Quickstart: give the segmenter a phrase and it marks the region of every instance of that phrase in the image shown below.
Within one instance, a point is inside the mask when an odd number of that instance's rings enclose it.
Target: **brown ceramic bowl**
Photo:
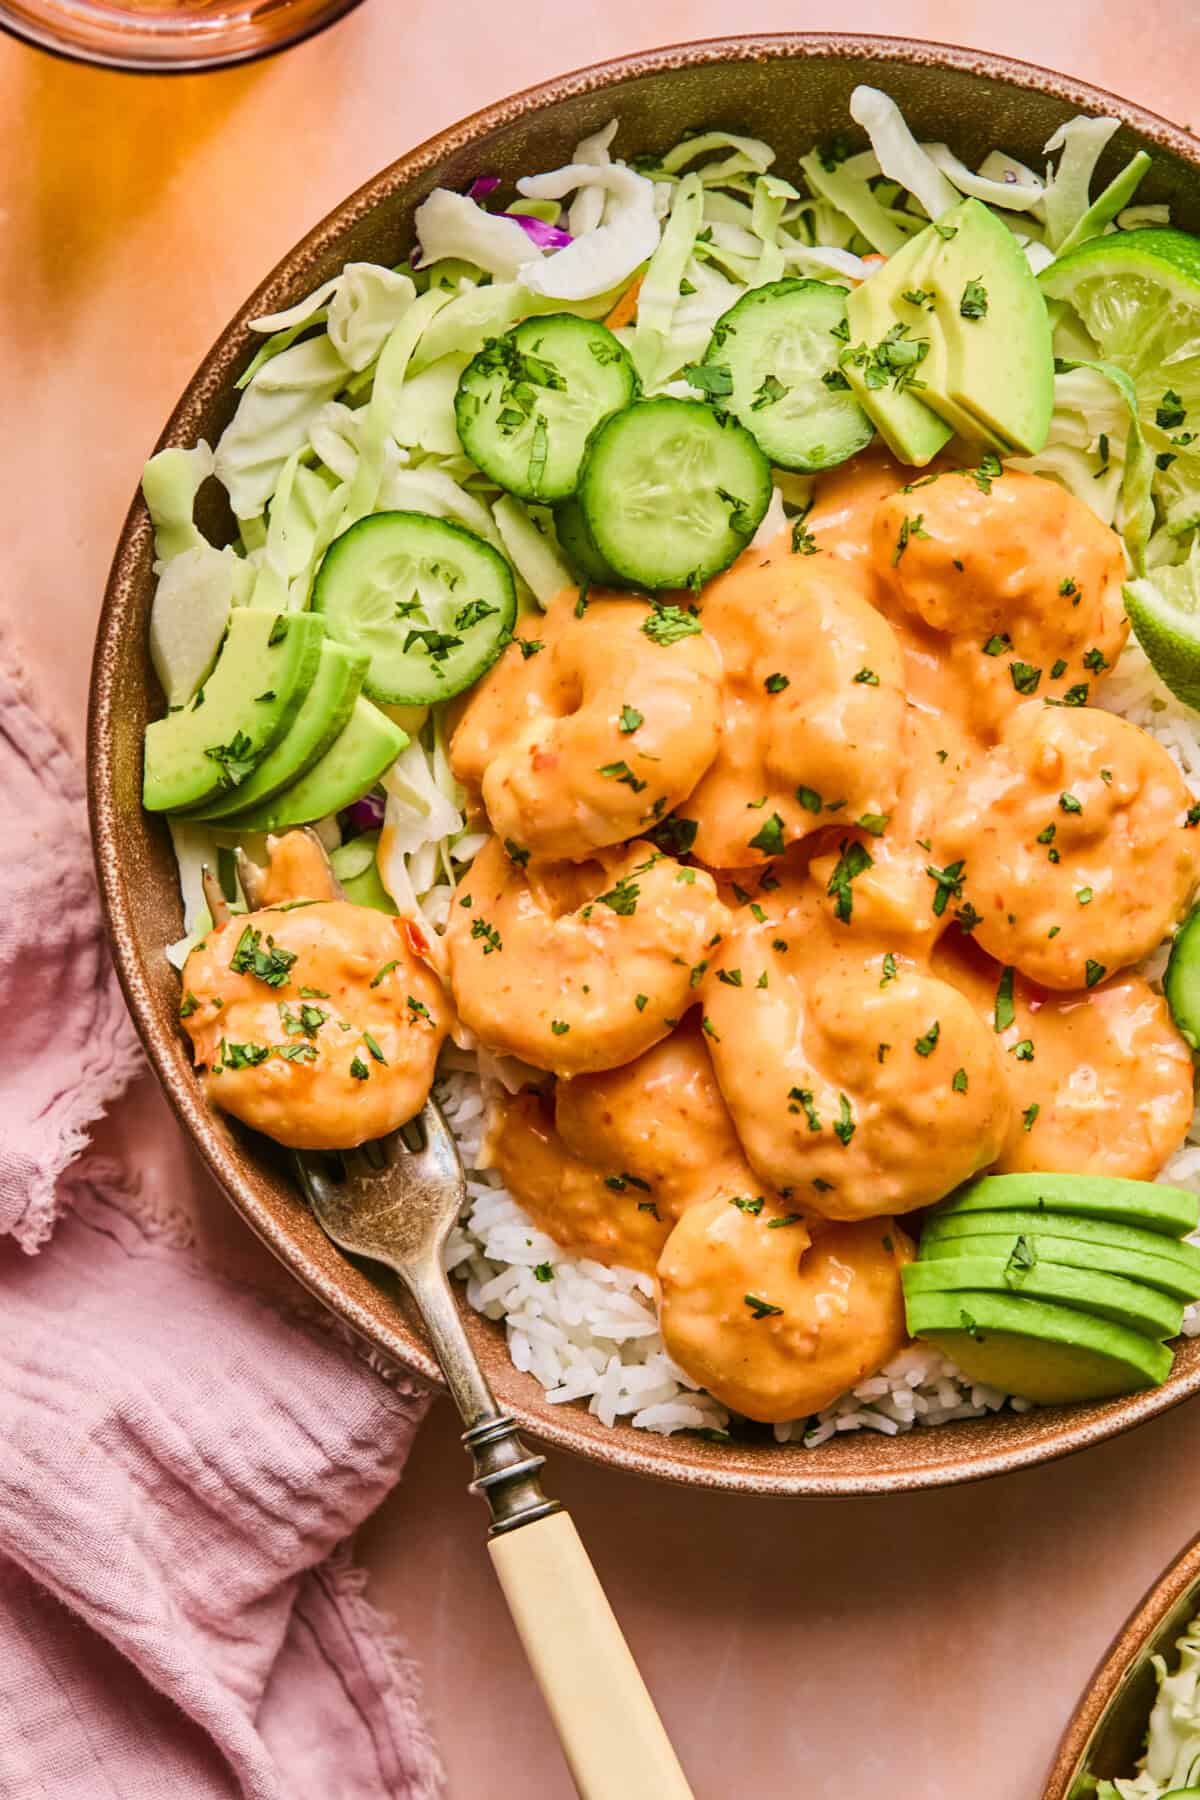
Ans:
[[[617,114],[626,151],[664,149],[690,127],[719,122],[763,135],[776,146],[784,174],[814,141],[848,130],[848,96],[858,81],[884,86],[897,98],[920,137],[949,141],[970,160],[998,144],[1035,165],[1050,134],[1074,112],[1114,113],[1123,119],[1100,172],[1105,181],[1141,145],[1154,152],[1155,166],[1138,198],[1171,200],[1181,224],[1200,230],[1200,150],[1185,133],[1137,107],[1055,74],[981,53],[894,39],[812,34],[712,41],[650,52],[568,75],[487,108],[403,157],[344,202],[288,255],[243,307],[197,372],[166,427],[159,446],[215,440],[234,409],[234,380],[252,353],[246,319],[288,306],[353,258],[395,263],[409,251],[413,209],[436,184],[462,188],[483,170],[511,180],[522,172],[560,165],[579,139]],[[167,831],[139,805],[142,729],[161,704],[146,652],[152,553],[149,519],[139,498],[131,508],[114,561],[98,634],[91,694],[90,741],[92,819],[102,892],[121,981],[151,1060],[186,1129],[240,1212],[302,1282],[381,1350],[422,1375],[437,1378],[430,1353],[395,1285],[344,1260],[328,1243],[264,1142],[241,1135],[204,1105],[176,1019],[179,985],[161,950],[181,933],[181,913]],[[764,1494],[862,1494],[946,1485],[1043,1462],[1125,1430],[1200,1390],[1200,1340],[1182,1346],[1171,1381],[1152,1392],[1115,1403],[1008,1415],[887,1439],[865,1431],[837,1438],[814,1451],[776,1446],[770,1436],[727,1444],[603,1427],[580,1406],[548,1406],[536,1381],[511,1367],[501,1333],[465,1308],[468,1329],[501,1399],[537,1438],[594,1459],[674,1482]],[[215,506],[205,524],[218,532],[227,523]]]
[[[1060,1743],[1042,1800],[1091,1800],[1098,1779],[1131,1776],[1143,1748],[1148,1718],[1156,1696],[1157,1682],[1150,1658],[1158,1654],[1170,1659],[1175,1640],[1200,1608],[1200,1537],[1193,1540],[1146,1595],[1123,1626],[1095,1672]]]

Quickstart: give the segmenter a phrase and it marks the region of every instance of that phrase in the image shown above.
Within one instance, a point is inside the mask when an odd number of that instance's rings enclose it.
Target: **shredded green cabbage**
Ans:
[[[1149,1719],[1145,1750],[1135,1777],[1099,1782],[1096,1800],[1160,1800],[1172,1791],[1200,1785],[1200,1617],[1187,1625],[1175,1644],[1176,1669],[1168,1674],[1166,1659],[1156,1656],[1152,1660],[1158,1679],[1157,1697]]]
[[[159,586],[151,621],[155,661],[172,705],[194,692],[214,658],[232,605],[307,606],[324,551],[339,533],[372,510],[412,508],[457,522],[498,548],[512,564],[523,606],[545,605],[570,579],[549,511],[504,495],[464,455],[453,418],[457,381],[469,358],[524,317],[561,311],[603,319],[639,275],[642,283],[631,323],[618,328],[647,393],[692,393],[683,371],[704,356],[715,323],[746,291],[792,273],[854,286],[925,225],[967,193],[1009,226],[1035,269],[1096,233],[1168,221],[1167,208],[1131,205],[1148,160],[1140,153],[1093,199],[1096,169],[1117,122],[1079,117],[1062,126],[1045,147],[1058,164],[1042,176],[997,147],[972,169],[945,144],[921,142],[888,94],[860,85],[849,106],[870,147],[823,146],[800,158],[792,182],[775,173],[776,153],[765,140],[719,129],[695,132],[658,155],[621,159],[615,119],[579,142],[567,166],[520,179],[517,209],[565,227],[574,241],[551,251],[537,245],[511,214],[438,189],[417,209],[418,269],[353,262],[294,305],[252,323],[263,342],[241,377],[238,409],[215,448],[170,449],[148,462],[143,485],[154,526]],[[1124,535],[1136,568],[1180,559],[1193,535],[1190,520],[1155,524],[1154,465],[1123,372],[1102,362],[1080,322],[1061,308],[1054,345],[1062,358],[1049,441],[1040,456],[1005,460],[1062,483]],[[442,712],[435,708],[385,780],[388,810],[377,862],[394,902],[440,924],[455,877],[483,840],[467,828],[447,757]],[[214,832],[183,822],[174,828],[190,934],[203,917],[198,864],[219,849]],[[239,527],[233,548],[209,546],[192,519],[197,490],[213,472],[224,485]],[[811,496],[811,479],[777,471],[775,496],[755,542],[781,530]]]

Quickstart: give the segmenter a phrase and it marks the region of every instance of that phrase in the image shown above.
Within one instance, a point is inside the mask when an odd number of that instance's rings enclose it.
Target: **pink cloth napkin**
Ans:
[[[91,874],[82,780],[59,739],[32,711],[18,681],[0,673],[0,1017],[4,1022],[0,1069],[0,1795],[5,1800],[366,1800],[432,1800],[443,1791],[439,1762],[422,1721],[415,1673],[366,1601],[343,1542],[396,1481],[428,1399],[396,1373],[382,1374],[310,1308],[288,1309],[200,1264],[163,1203],[140,1197],[115,1165],[84,1156],[87,1129],[139,1067],[137,1046],[106,955]]]

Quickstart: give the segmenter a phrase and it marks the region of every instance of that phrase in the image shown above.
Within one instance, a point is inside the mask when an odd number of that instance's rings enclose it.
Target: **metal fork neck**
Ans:
[[[398,1266],[398,1271],[417,1301],[456,1406],[468,1428],[461,1439],[472,1457],[476,1474],[470,1488],[485,1498],[491,1513],[490,1535],[498,1535],[560,1510],[560,1503],[545,1497],[537,1477],[545,1458],[530,1452],[520,1438],[514,1419],[500,1410],[468,1340],[440,1262],[431,1259],[415,1266]]]
[[[462,1440],[474,1460],[475,1476],[470,1489],[486,1499],[491,1513],[489,1536],[499,1535],[561,1510],[560,1502],[546,1497],[537,1478],[546,1459],[529,1452],[519,1435],[514,1419],[508,1415],[499,1414],[480,1421],[463,1433]]]

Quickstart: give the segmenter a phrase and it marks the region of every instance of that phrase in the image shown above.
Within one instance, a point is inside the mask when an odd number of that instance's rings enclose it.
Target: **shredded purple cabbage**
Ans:
[[[558,249],[568,246],[574,241],[571,234],[560,227],[548,224],[539,218],[513,211],[505,216],[512,218],[525,232],[531,242],[543,249]]]
[[[376,829],[382,825],[385,814],[385,799],[380,793],[372,792],[359,799],[338,815],[345,841]]]
[[[481,202],[496,190],[500,185],[500,176],[486,175],[475,178],[466,191],[467,197],[477,202]]]

